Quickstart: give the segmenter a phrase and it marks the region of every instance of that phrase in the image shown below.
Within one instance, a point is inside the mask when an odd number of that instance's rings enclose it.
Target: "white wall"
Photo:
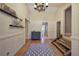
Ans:
[[[45,11],[46,12],[38,12],[34,11],[34,12],[31,11],[30,15],[30,19],[31,21],[29,25],[29,39],[30,37],[31,31],[36,30],[37,31],[41,31],[42,23],[42,22],[47,21],[48,23],[48,36],[49,40],[51,38],[56,38],[56,25],[57,21],[61,21],[61,33],[64,34],[64,25],[65,27],[64,22],[65,18],[64,15],[65,15],[64,11],[68,6],[69,8],[70,4],[66,4],[59,6],[54,13]],[[55,9],[54,10],[50,9],[50,12],[52,10],[53,12]],[[54,7],[50,7],[52,8]]]
[[[14,28],[10,28],[9,25],[11,22],[11,20],[16,19],[0,11],[0,55],[7,55],[8,51],[10,54],[8,55],[13,55],[24,45],[25,41],[25,36],[24,31],[25,33],[25,28]],[[10,3],[12,4],[7,4],[8,6],[15,10],[17,14],[23,21],[22,20],[22,25],[25,27],[25,17],[28,18],[29,18],[28,14],[27,11],[28,13],[26,6],[26,4],[14,4]]]
[[[71,47],[72,45],[71,51],[73,52],[71,52],[73,56],[79,56],[79,4],[75,3],[77,4],[74,3],[72,4],[67,4],[63,6],[60,8],[59,7],[59,11],[57,13],[57,17],[58,15],[57,20],[60,21],[61,21],[61,30],[62,32],[60,33],[64,34],[65,28],[64,29],[65,24],[64,20],[65,22],[65,18],[64,15],[65,17],[64,13],[65,15],[64,10],[71,5],[72,7],[72,33],[71,40],[72,42]]]
[[[57,16],[56,20],[57,18],[57,21],[61,21],[61,34],[64,34],[65,32],[65,9],[69,7],[71,4],[66,4],[60,7],[59,8],[56,14]]]
[[[26,10],[26,15],[25,19],[26,17],[25,22],[25,39],[28,39],[28,27],[30,26],[28,26],[30,19],[30,12],[28,7],[26,3],[26,7],[25,5],[26,9],[25,12]]]
[[[55,33],[56,35],[55,26],[56,26],[55,23],[56,19],[55,18],[55,14],[51,13],[43,12],[37,12],[39,11],[30,13],[30,18],[31,22],[29,24],[29,35],[28,33],[30,39],[31,37],[31,31],[41,31],[42,27],[42,22],[48,22],[48,38],[50,39],[51,38],[55,38],[56,37]]]
[[[76,3],[72,4],[72,55],[79,56],[79,4],[78,3],[74,4]]]

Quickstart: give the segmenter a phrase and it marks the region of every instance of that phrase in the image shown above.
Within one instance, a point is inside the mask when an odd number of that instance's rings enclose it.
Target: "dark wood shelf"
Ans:
[[[11,27],[21,28],[25,28],[23,26],[19,26],[13,25],[8,25]]]
[[[2,9],[0,9],[0,11],[4,12],[4,13],[13,17],[17,19],[18,17],[7,12]]]

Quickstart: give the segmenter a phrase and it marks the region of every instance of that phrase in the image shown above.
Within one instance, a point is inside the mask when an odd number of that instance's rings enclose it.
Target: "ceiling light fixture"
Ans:
[[[34,9],[40,12],[41,11],[45,11],[48,6],[48,3],[35,3],[34,5]]]

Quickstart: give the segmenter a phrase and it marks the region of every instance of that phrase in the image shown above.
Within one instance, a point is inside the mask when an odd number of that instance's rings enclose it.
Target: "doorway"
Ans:
[[[25,21],[25,41],[27,41],[28,37],[28,22],[29,22],[26,18]]]
[[[43,22],[42,25],[41,37],[41,41],[44,42],[44,40],[48,38],[48,22]]]
[[[65,10],[65,35],[67,36],[71,36],[71,6],[69,7]]]
[[[61,34],[61,22],[59,20],[57,23],[57,38],[59,38]]]

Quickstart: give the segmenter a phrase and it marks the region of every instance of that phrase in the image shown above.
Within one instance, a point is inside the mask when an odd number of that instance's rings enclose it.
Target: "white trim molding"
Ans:
[[[19,35],[24,34],[24,32],[21,32],[17,33],[7,35],[1,36],[0,35],[0,40],[6,39],[12,37]]]
[[[71,36],[71,39],[76,40],[78,40],[79,42],[79,37],[77,36]]]

